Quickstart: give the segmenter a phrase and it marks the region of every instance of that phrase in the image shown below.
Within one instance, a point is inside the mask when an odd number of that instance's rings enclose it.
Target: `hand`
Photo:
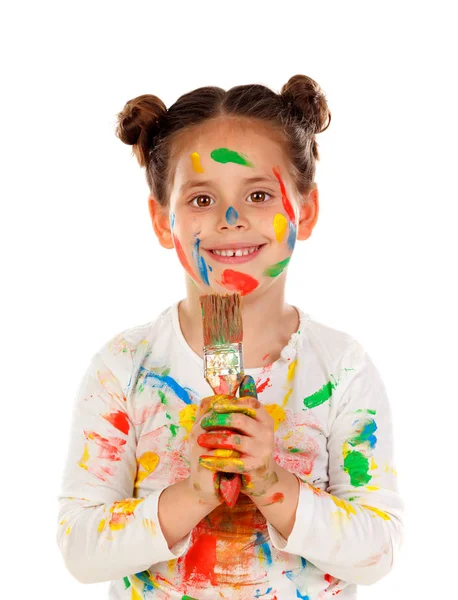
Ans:
[[[226,396],[215,396],[208,407],[209,413],[200,421],[200,427],[205,430],[214,429],[198,436],[197,441],[199,445],[211,449],[226,449],[240,452],[240,457],[223,457],[208,453],[200,457],[199,463],[208,470],[230,473],[237,473],[241,475],[242,483],[241,492],[251,497],[262,496],[278,481],[275,462],[273,458],[275,440],[273,419],[258,400],[254,381],[251,376],[245,376],[239,388],[240,398],[233,398]],[[215,427],[225,431],[214,431]]]

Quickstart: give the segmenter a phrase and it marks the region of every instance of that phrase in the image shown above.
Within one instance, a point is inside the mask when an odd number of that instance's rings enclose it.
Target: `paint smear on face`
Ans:
[[[288,224],[289,231],[288,235],[288,239],[287,241],[288,247],[291,251],[291,253],[294,249],[296,241],[296,227],[294,223],[290,221]]]
[[[295,216],[294,209],[287,195],[286,188],[282,179],[278,168],[274,167],[273,172],[279,182],[281,190],[282,195],[282,199],[283,205],[288,217],[291,222],[295,223]]]
[[[179,259],[182,265],[193,281],[197,281],[197,277],[194,272],[189,263],[182,247],[178,239],[175,235],[172,235],[173,240],[176,251]]]
[[[275,231],[276,238],[278,242],[282,241],[286,232],[288,222],[284,215],[279,213],[274,216],[273,226]]]
[[[202,279],[206,285],[209,285],[208,275],[206,262],[202,256],[200,256],[199,250],[200,240],[198,237],[194,246],[193,252],[193,256],[196,261],[200,275],[201,275]]]
[[[290,261],[290,257],[289,257],[284,260],[277,263],[269,267],[264,271],[264,275],[271,277],[275,277],[281,274],[283,271],[287,266]]]
[[[204,173],[204,170],[201,165],[200,161],[200,157],[199,153],[195,152],[194,151],[191,155],[192,166],[194,171],[200,173]]]
[[[173,230],[175,222],[175,215],[172,211],[170,214],[170,218],[171,228]]]
[[[238,218],[238,214],[236,210],[232,207],[229,207],[227,210],[226,215],[225,215],[227,223],[231,225],[235,224]]]
[[[223,273],[221,282],[217,282],[228,289],[239,292],[243,296],[253,291],[258,287],[259,283],[256,279],[247,274],[229,269],[226,269]]]
[[[225,164],[230,162],[242,165],[243,166],[253,167],[254,165],[247,160],[243,155],[238,153],[235,151],[225,148],[219,148],[211,151],[211,158],[217,162]]]

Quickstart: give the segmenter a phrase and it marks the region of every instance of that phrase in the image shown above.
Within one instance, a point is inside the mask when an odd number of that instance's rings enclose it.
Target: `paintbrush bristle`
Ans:
[[[232,294],[209,294],[200,296],[200,300],[202,311],[204,346],[212,346],[224,344],[228,344],[241,343],[243,338],[243,332],[241,311],[240,304],[241,297],[239,293]]]

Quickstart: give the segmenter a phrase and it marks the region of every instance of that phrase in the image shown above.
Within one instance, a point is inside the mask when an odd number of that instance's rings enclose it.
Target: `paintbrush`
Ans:
[[[223,393],[234,398],[244,376],[243,353],[242,341],[243,337],[243,330],[240,303],[241,297],[239,293],[233,294],[209,294],[200,296],[200,300],[202,312],[204,346],[203,350],[204,358],[204,377],[216,395]],[[220,492],[229,508],[235,506],[241,487],[241,479],[239,474],[219,472]],[[239,457],[240,453],[236,451],[216,449],[215,456],[226,456]],[[229,433],[234,433],[231,429],[222,430],[218,427],[218,430]]]

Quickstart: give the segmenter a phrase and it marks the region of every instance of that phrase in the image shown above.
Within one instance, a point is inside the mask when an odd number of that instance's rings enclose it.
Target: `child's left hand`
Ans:
[[[248,496],[256,497],[265,495],[271,487],[278,481],[277,466],[273,458],[275,440],[273,419],[258,400],[254,381],[251,376],[245,376],[239,388],[239,398],[222,398],[212,403],[212,409],[206,418],[201,421],[201,427],[210,431],[199,436],[197,442],[205,448],[234,450],[240,452],[240,458],[202,455],[199,460],[202,466],[211,470],[229,473],[237,473],[241,475],[242,484],[240,491]],[[235,429],[234,433],[227,431],[228,428]]]

